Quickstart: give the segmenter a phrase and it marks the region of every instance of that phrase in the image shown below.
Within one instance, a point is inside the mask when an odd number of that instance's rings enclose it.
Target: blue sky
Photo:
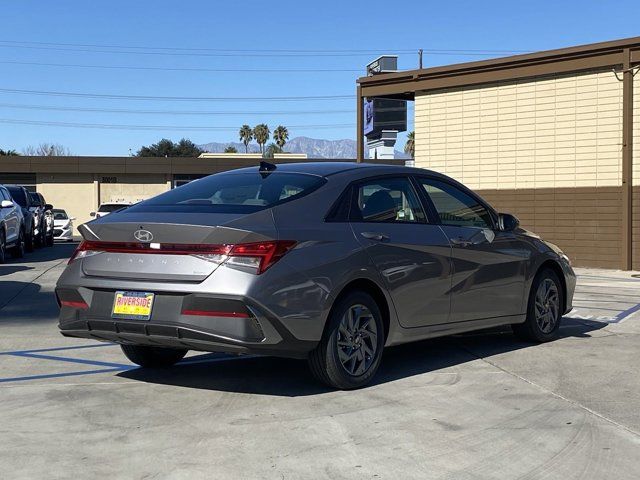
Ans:
[[[315,2],[293,1],[266,2],[242,1],[146,1],[114,0],[99,2],[55,0],[2,2],[0,41],[0,142],[0,148],[19,149],[44,142],[62,143],[77,155],[124,155],[163,137],[177,140],[184,136],[198,143],[237,140],[237,128],[242,124],[288,125],[291,137],[302,135],[330,139],[355,138],[355,97],[296,101],[268,100],[180,101],[56,96],[12,93],[5,90],[18,90],[160,97],[213,97],[218,98],[320,96],[353,96],[358,72],[381,51],[400,52],[400,69],[416,68],[418,48],[429,50],[535,51],[640,35],[640,1],[561,1],[466,1],[444,2],[418,1],[331,1]],[[426,53],[425,67],[502,56],[494,52],[477,55]],[[160,126],[149,130],[86,128],[10,123],[6,121],[112,125]],[[303,72],[267,72],[263,69],[342,70]],[[285,57],[264,50],[290,50]],[[206,114],[176,114],[176,112],[210,112]]]

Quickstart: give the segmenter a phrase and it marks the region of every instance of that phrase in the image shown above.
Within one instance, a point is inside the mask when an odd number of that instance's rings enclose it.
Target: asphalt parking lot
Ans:
[[[374,386],[353,392],[330,391],[312,381],[305,362],[262,357],[232,357],[194,352],[172,370],[144,372],[130,364],[115,345],[63,338],[58,333],[54,285],[75,245],[58,244],[30,255],[22,263],[14,260],[0,267],[0,473],[1,478],[269,478],[360,479],[364,478],[537,479],[640,479],[640,280],[627,272],[578,269],[579,279],[574,311],[565,317],[559,341],[542,345],[523,344],[503,329],[417,343],[387,350]]]

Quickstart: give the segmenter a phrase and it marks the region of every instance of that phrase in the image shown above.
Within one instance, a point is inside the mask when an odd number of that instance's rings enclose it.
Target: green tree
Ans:
[[[6,150],[0,149],[0,156],[17,156],[21,155],[15,150],[11,149]]]
[[[283,148],[287,141],[289,137],[288,130],[286,127],[280,125],[274,130],[273,134],[273,138],[275,142],[279,148],[281,153],[283,150]]]
[[[270,135],[270,131],[267,125],[263,123],[256,126],[253,130],[253,135],[257,143],[259,144],[261,153],[264,155],[265,151],[264,146],[269,139]]]
[[[228,146],[224,149],[224,153],[238,153],[237,149],[233,146]]]
[[[407,134],[407,140],[404,147],[404,152],[408,154],[413,158],[415,157],[415,131],[412,131]]]
[[[190,140],[182,138],[177,144],[168,139],[162,139],[158,142],[149,146],[143,146],[137,151],[136,156],[141,157],[198,157],[203,151]]]
[[[248,146],[251,141],[253,138],[253,131],[250,126],[245,124],[240,128],[239,133],[239,138],[241,142],[245,145],[245,152],[248,153]]]
[[[272,142],[266,147],[266,148],[263,155],[264,158],[268,158],[270,159],[274,158],[275,154],[275,153],[279,153],[281,152],[281,148],[276,144]]]

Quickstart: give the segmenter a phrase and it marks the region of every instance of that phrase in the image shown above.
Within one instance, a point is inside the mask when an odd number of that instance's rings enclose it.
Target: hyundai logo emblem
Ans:
[[[153,239],[153,234],[150,232],[146,230],[138,230],[134,232],[134,236],[138,241],[147,243],[152,241]]]

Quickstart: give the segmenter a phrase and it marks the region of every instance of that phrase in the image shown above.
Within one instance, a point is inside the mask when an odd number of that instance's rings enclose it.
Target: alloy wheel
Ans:
[[[536,322],[542,332],[547,334],[553,331],[559,320],[560,305],[559,294],[556,283],[551,278],[545,278],[538,287],[535,299],[535,316]]]
[[[337,338],[338,356],[341,364],[347,373],[353,376],[360,376],[368,370],[376,358],[378,346],[377,337],[378,333],[376,323],[372,313],[366,306],[358,304],[352,306],[344,313],[339,325]]]

